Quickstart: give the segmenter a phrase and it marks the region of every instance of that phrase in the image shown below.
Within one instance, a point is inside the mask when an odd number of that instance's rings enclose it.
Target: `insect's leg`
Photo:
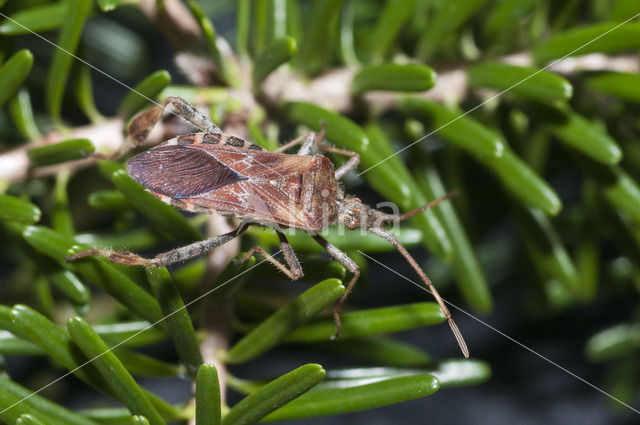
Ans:
[[[297,153],[298,156],[305,156],[309,154],[314,143],[317,143],[318,137],[323,138],[324,136],[324,129],[319,133],[310,132],[302,136],[303,140],[302,146],[300,148]]]
[[[135,116],[131,122],[128,133],[129,137],[135,144],[139,144],[145,141],[153,128],[161,118],[163,113],[166,109],[166,105],[171,104],[174,106],[176,115],[188,121],[202,131],[217,134],[222,134],[221,129],[214,124],[211,120],[201,113],[192,105],[180,97],[175,97],[171,96],[166,98],[159,104]]]
[[[120,251],[116,251],[97,249],[92,249],[78,253],[66,259],[67,262],[72,262],[84,257],[95,255],[109,259],[111,262],[128,265],[136,265],[148,267],[162,267],[188,260],[206,253],[236,238],[246,230],[246,226],[243,226],[228,233],[216,236],[206,240],[200,241],[159,254],[153,258],[145,258],[126,250]]]
[[[314,142],[316,136],[314,132],[310,132],[304,134],[289,142],[277,148],[273,152],[277,153],[281,153],[303,142],[303,145],[298,152],[297,155],[306,155],[309,153],[310,149]]]
[[[340,312],[341,308],[354,286],[360,275],[359,269],[355,262],[345,253],[340,250],[321,236],[317,234],[310,234],[335,260],[336,260],[347,268],[353,275],[352,279],[349,282],[342,296],[334,306],[333,316],[336,327],[336,332],[332,338],[335,339],[339,337],[341,327]]]
[[[386,230],[378,227],[371,227],[366,230],[383,238],[397,249],[409,263],[419,276],[428,288],[430,292],[437,302],[444,314],[447,320],[464,356],[468,359],[469,355],[468,349],[464,340],[448,309],[432,282],[423,270],[419,266],[413,257],[409,253],[400,243],[395,236]]]
[[[194,107],[183,99],[178,97],[167,97],[160,103],[146,110],[139,113],[132,119],[128,129],[128,134],[124,145],[118,151],[111,155],[107,156],[96,154],[96,156],[110,159],[119,158],[125,155],[130,151],[143,144],[149,136],[152,130],[161,118],[163,113],[166,109],[166,105],[170,103],[174,106],[176,110],[174,114],[188,121],[201,130],[209,133],[222,134],[222,130],[218,127]]]
[[[250,249],[238,262],[241,263],[248,260],[252,254],[257,253],[264,257],[264,259],[268,261],[278,268],[281,272],[293,280],[297,280],[303,276],[303,271],[301,265],[300,265],[296,255],[286,237],[281,231],[274,229],[278,235],[280,241],[280,245],[286,261],[289,266],[289,269],[283,264],[277,260],[263,249],[262,247],[256,246]]]
[[[166,98],[162,103],[163,104],[171,103],[175,107],[177,115],[185,119],[201,130],[208,133],[221,134],[224,132],[207,117],[201,113],[192,105],[180,97],[171,96]]]
[[[342,149],[327,145],[323,141],[323,137],[319,137],[315,139],[318,149],[322,151],[343,155],[350,157],[349,160],[339,167],[335,172],[335,176],[336,180],[340,180],[345,174],[357,167],[360,161],[360,157],[358,153],[351,151]],[[318,134],[324,136],[324,131]]]

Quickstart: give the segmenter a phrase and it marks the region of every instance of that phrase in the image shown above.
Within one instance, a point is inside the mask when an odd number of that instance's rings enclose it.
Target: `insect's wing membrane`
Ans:
[[[185,146],[175,145],[168,145],[142,152],[130,159],[126,170],[132,178],[149,190],[176,199],[189,198],[247,179],[205,152]]]

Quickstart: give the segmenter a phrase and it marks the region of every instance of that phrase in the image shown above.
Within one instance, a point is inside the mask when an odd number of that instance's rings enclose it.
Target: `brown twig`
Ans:
[[[356,70],[352,68],[341,68],[333,70],[308,82],[285,67],[282,67],[267,78],[263,85],[262,102],[275,106],[287,101],[304,100],[347,114],[353,112],[354,102],[348,88]],[[102,123],[72,129],[70,135],[63,138],[57,134],[50,134],[42,139],[11,151],[0,153],[0,179],[11,183],[25,179],[28,175],[29,163],[26,152],[30,148],[54,143],[63,139],[85,137],[93,142],[98,152],[114,152],[124,143],[123,122],[115,117]],[[550,70],[566,75],[570,75],[587,70],[591,71],[640,72],[640,58],[636,55],[609,56],[596,53],[577,57],[567,58],[552,66]],[[455,69],[440,71],[436,84],[431,90],[415,96],[450,104],[456,104],[466,97],[468,90],[463,66]],[[371,92],[363,95],[363,102],[369,110],[375,113],[381,113],[394,107],[399,94],[386,92]],[[233,98],[241,102],[244,110],[251,110],[258,102],[248,87],[233,90]],[[503,57],[500,61],[521,65],[532,65],[532,59],[529,54],[523,53]],[[57,171],[61,167],[50,167],[34,171],[36,176],[48,175]],[[72,169],[88,165],[92,161],[81,161],[64,165]]]
[[[0,154],[0,179],[11,183],[23,180],[29,175],[30,163],[28,156],[28,150],[34,148],[53,144],[70,139],[85,138],[91,140],[97,152],[110,153],[117,151],[124,144],[124,121],[119,118],[114,118],[95,124],[73,128],[64,135],[55,131],[50,132],[42,138],[15,149]],[[93,163],[95,159],[91,158],[86,160],[75,161],[56,166],[37,168],[30,174],[36,177],[50,175],[55,173],[62,168],[75,169],[87,166]]]
[[[349,114],[353,112],[354,105],[353,98],[349,90],[351,82],[356,72],[356,68],[336,68],[310,81],[306,81],[298,74],[285,68],[273,73],[264,81],[262,89],[267,102],[276,105],[286,101],[309,101],[326,108]],[[566,58],[550,66],[549,70],[568,76],[584,71],[640,72],[640,58],[636,55],[609,56],[597,53],[582,56]],[[465,74],[468,64],[454,68],[438,70],[436,85],[427,92],[412,94],[414,96],[447,104],[459,104],[468,94],[468,87]],[[394,107],[398,98],[405,95],[392,92],[370,92],[363,95],[364,104],[374,113],[381,113]],[[533,57],[528,53],[519,53],[500,58],[498,61],[523,66],[534,66]]]

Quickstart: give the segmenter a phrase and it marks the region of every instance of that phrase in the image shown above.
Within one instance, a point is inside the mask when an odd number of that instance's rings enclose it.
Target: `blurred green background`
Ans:
[[[25,424],[166,423],[194,420],[199,424],[229,424],[284,419],[305,423],[543,423],[628,424],[637,422],[640,332],[637,304],[640,287],[640,1],[634,0],[409,0],[405,1],[333,0],[178,1],[0,0],[0,335],[0,422]],[[203,259],[165,269],[124,267],[91,257],[69,265],[64,257],[89,247],[128,249],[149,256],[226,230],[224,220],[180,213],[152,197],[123,172],[125,160],[95,160],[91,153],[111,155],[123,145],[127,123],[135,114],[170,95],[181,96],[198,107],[227,132],[272,149],[303,132],[325,128],[328,142],[361,154],[360,168],[344,177],[344,189],[372,205],[388,200],[406,212],[455,189],[458,195],[395,229],[402,244],[411,250],[446,300],[470,348],[471,359],[463,360],[443,316],[402,257],[376,236],[329,229],[325,236],[350,255],[364,272],[344,311],[342,339],[331,343],[332,321],[328,312],[351,275],[301,231],[289,236],[306,276],[294,285],[259,257],[239,266],[228,261],[256,244],[277,253],[280,245],[274,231],[253,227],[241,240]],[[169,113],[152,138],[157,142],[195,130]],[[74,373],[19,404],[20,400],[72,369]],[[77,371],[89,359],[116,345],[113,351]],[[230,393],[220,401],[217,379]],[[178,310],[149,331],[144,328]]]

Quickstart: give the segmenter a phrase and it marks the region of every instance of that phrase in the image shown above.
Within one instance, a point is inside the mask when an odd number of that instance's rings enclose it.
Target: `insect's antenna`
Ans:
[[[453,319],[449,311],[432,282],[423,270],[419,266],[415,260],[403,246],[399,242],[394,235],[384,229],[377,227],[371,227],[366,230],[383,238],[395,247],[403,256],[420,277],[427,286],[429,290],[442,310],[446,318],[462,352],[465,358],[469,358],[469,352],[464,339],[459,329]],[[447,199],[443,197],[436,201]]]
[[[454,190],[449,192],[443,196],[434,200],[423,206],[416,209],[403,214],[399,216],[393,216],[393,218],[385,219],[384,222],[391,222],[396,220],[398,221],[402,221],[415,215],[425,211],[439,204],[440,203],[457,195],[457,191]]]

